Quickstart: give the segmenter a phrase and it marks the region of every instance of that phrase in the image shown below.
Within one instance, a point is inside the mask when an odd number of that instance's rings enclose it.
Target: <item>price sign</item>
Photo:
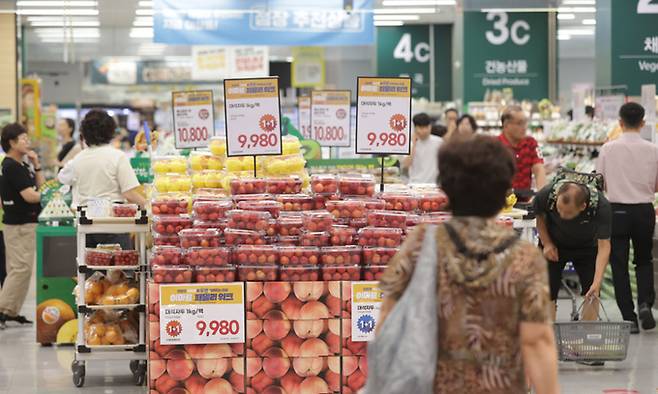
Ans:
[[[322,146],[346,147],[350,147],[350,129],[351,125],[350,121],[351,91],[347,90],[341,90],[339,91],[313,91],[311,98],[311,122],[313,138]]]
[[[278,77],[273,77],[252,79],[224,79],[224,85],[227,152],[227,156],[278,155],[282,154],[281,137],[281,122]]]
[[[160,285],[160,340],[162,345],[193,344],[242,343],[245,341],[244,285],[241,281],[233,283],[211,283],[199,285],[180,284]]]
[[[356,154],[410,154],[410,149],[411,90],[411,78],[387,78],[359,77],[358,82],[356,142]]]
[[[312,139],[311,130],[311,97],[307,96],[299,96],[298,99],[298,122],[301,134],[306,139]]]
[[[625,95],[606,95],[604,96],[597,96],[595,100],[596,109],[595,113],[596,117],[604,121],[613,120],[618,119],[619,115],[619,110],[625,102]]]
[[[173,123],[175,134],[175,145],[177,149],[186,148],[207,147],[209,139],[214,135],[213,93],[210,89],[201,91],[184,91],[172,92]]]
[[[383,293],[379,287],[379,281],[369,282],[362,281],[362,282],[351,282],[352,310],[352,342],[365,342],[372,341],[375,336],[375,328],[378,323],[383,297]]]

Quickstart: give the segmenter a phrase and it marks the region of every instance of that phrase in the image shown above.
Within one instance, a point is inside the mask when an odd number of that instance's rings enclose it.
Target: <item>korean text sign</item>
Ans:
[[[352,325],[351,332],[353,342],[365,342],[374,340],[376,325],[378,324],[383,297],[383,293],[379,287],[379,282],[351,282],[352,302]]]
[[[311,99],[311,125],[313,138],[322,146],[346,147],[350,147],[350,135],[351,119],[350,115],[351,103],[351,91],[347,90],[339,91],[313,91]]]
[[[213,94],[211,90],[204,90],[202,91],[186,91],[172,92],[172,102],[175,138],[175,146],[179,149],[184,148],[207,147],[209,140],[214,134]]]

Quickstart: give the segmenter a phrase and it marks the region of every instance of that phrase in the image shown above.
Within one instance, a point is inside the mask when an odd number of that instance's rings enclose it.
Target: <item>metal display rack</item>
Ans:
[[[88,218],[85,207],[79,207],[76,220],[77,228],[77,276],[79,288],[76,298],[78,316],[78,332],[75,349],[75,356],[71,366],[74,386],[81,388],[84,384],[87,361],[125,360],[130,362],[129,366],[136,385],[141,385],[145,383],[147,368],[147,358],[145,337],[146,315],[146,277],[147,273],[146,256],[146,235],[149,231],[147,212],[142,210],[137,218]],[[138,343],[134,344],[118,345],[101,345],[93,346],[87,345],[84,328],[85,316],[99,310],[136,310],[139,314]],[[87,277],[95,272],[111,270],[132,271],[138,279],[140,294],[138,304],[124,305],[87,305],[85,298],[86,284]],[[86,240],[89,234],[125,234],[132,233],[136,234],[136,240],[135,248],[139,253],[139,265],[133,266],[88,266],[85,262]]]

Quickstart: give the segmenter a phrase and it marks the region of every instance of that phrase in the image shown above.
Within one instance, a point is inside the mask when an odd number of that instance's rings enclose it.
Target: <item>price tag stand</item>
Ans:
[[[214,136],[214,105],[213,92],[210,90],[199,90],[197,91],[176,91],[172,92],[172,99],[173,121],[175,140],[175,145],[177,149],[203,147],[207,147],[210,138]]]

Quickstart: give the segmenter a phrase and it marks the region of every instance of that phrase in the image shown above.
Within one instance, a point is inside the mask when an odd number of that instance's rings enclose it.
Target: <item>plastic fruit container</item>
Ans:
[[[301,265],[299,266],[281,266],[279,269],[279,277],[281,281],[297,282],[298,281],[315,281],[319,280],[319,266],[315,265]]]
[[[406,228],[407,214],[403,212],[391,211],[370,211],[367,215],[367,220],[368,226],[377,227],[383,227],[398,228],[404,231]]]
[[[193,247],[184,252],[184,263],[193,266],[222,266],[231,264],[231,252],[229,248],[223,247],[213,247],[207,248],[197,247]]]
[[[301,193],[302,189],[303,182],[300,176],[292,175],[287,177],[273,178],[267,178],[266,183],[267,192],[273,194],[296,194]]]
[[[139,265],[139,252],[135,250],[117,250],[112,252],[113,254],[113,265],[118,266],[135,266]]]
[[[311,179],[310,183],[312,192],[316,194],[334,194],[338,192],[338,179],[335,175],[329,174],[320,174],[311,176]]]
[[[267,188],[265,179],[247,178],[241,179],[234,179],[230,181],[230,190],[231,194],[235,195],[244,194],[257,194],[266,193]]]
[[[172,173],[185,174],[188,170],[186,157],[180,156],[157,156],[152,158],[152,169],[155,174],[165,174]]]
[[[276,265],[279,261],[279,247],[271,245],[254,246],[252,245],[240,245],[235,247],[232,253],[234,263],[240,265]]]
[[[207,248],[210,247],[220,247],[220,237],[221,235],[219,231],[215,229],[196,229],[192,228],[190,229],[186,229],[179,232],[180,244],[182,248],[203,247]]]
[[[385,270],[387,266],[385,265],[376,265],[367,265],[363,267],[363,280],[368,281],[379,281]]]
[[[216,221],[225,217],[226,212],[233,209],[234,205],[232,201],[228,200],[195,200],[192,208],[195,219],[206,221]]]
[[[186,214],[188,213],[189,201],[187,198],[178,196],[170,196],[162,195],[157,197],[151,201],[151,210],[154,215],[173,215]]]
[[[271,219],[268,221],[268,225],[265,230],[266,236],[271,238],[276,237],[278,233],[277,226],[277,222],[275,219]]]
[[[380,264],[385,265],[393,258],[398,251],[398,248],[380,247],[363,247],[363,264],[368,265],[376,265]]]
[[[385,201],[386,205],[386,210],[391,210],[409,212],[415,212],[418,208],[418,198],[415,196],[410,194],[385,192],[379,194],[379,198]]]
[[[279,247],[280,246],[299,246],[299,236],[278,236],[276,241]]]
[[[85,251],[85,264],[89,266],[109,266],[113,265],[113,251],[100,249],[87,248]]]
[[[270,213],[271,217],[275,219],[279,217],[280,213],[283,208],[283,204],[277,201],[271,200],[249,200],[247,201],[242,201],[237,204],[237,208],[241,210],[266,212]]]
[[[301,246],[310,246],[321,247],[328,246],[330,241],[330,237],[329,232],[304,232],[300,237],[300,242],[299,240]]]
[[[256,231],[227,228],[224,232],[225,244],[229,246],[242,245],[265,245],[266,243],[265,233]]]
[[[309,232],[325,232],[330,230],[333,224],[333,215],[326,211],[306,211],[302,213],[302,219],[304,228]]]
[[[200,189],[218,189],[222,187],[222,183],[227,174],[223,171],[204,170],[204,171],[197,172],[193,173],[191,177],[192,185],[195,190]]]
[[[359,245],[364,246],[391,247],[396,247],[401,244],[402,236],[402,230],[398,228],[370,227],[366,227],[359,230],[358,234],[359,236]]]
[[[216,136],[210,138],[209,145],[209,149],[212,154],[216,156],[225,156],[227,151],[226,144],[226,138],[223,136]]]
[[[232,199],[236,205],[244,201],[254,201],[269,200],[273,200],[274,196],[270,194],[266,193],[261,193],[263,194],[250,194],[236,195],[232,196]]]
[[[348,225],[348,226],[357,230],[367,227],[367,218],[362,218],[358,219],[353,219],[349,220]]]
[[[406,223],[407,229],[408,229],[417,225],[421,223],[422,219],[420,215],[412,214],[407,214]]]
[[[323,266],[321,269],[321,276],[322,280],[327,281],[359,281],[361,278],[361,267],[358,265],[333,265],[329,266]]]
[[[275,200],[283,204],[283,211],[304,211],[311,210],[315,207],[315,202],[313,197],[303,194],[297,194],[293,195],[278,195]]]
[[[188,215],[163,215],[159,216],[153,216],[153,222],[152,229],[154,233],[165,235],[178,235],[179,232],[185,229],[192,228],[192,218]]]
[[[192,188],[192,180],[190,176],[185,174],[156,174],[153,185],[158,193],[189,193]]]
[[[178,235],[163,235],[155,233],[154,235],[153,233],[153,245],[156,246],[172,246],[179,247],[180,243],[180,239],[179,239]]]
[[[349,201],[361,201],[365,203],[365,209],[369,211],[372,210],[385,210],[386,205],[385,201],[380,199],[374,198],[370,198],[362,196],[344,196],[343,199]]]
[[[365,218],[365,204],[363,201],[353,200],[347,200],[343,201],[326,201],[326,209],[333,215],[335,219],[354,219]]]
[[[191,171],[218,170],[223,169],[225,159],[222,157],[213,156],[210,152],[200,151],[192,151],[188,158],[189,166]]]
[[[301,235],[303,226],[303,221],[301,217],[297,216],[282,216],[277,219],[277,229],[279,236],[297,236]]]
[[[292,246],[279,246],[279,261],[281,266],[294,265],[317,265],[320,261],[320,248],[314,247]]]
[[[181,248],[174,246],[154,246],[151,250],[149,260],[149,264],[152,265],[166,266],[167,265],[179,265],[183,263],[183,251]]]
[[[358,246],[351,245],[347,246],[327,247],[321,248],[321,263],[324,265],[348,265],[361,264],[362,256],[362,248]]]
[[[373,177],[368,175],[363,175],[359,176],[342,176],[338,178],[339,189],[340,193],[344,195],[365,196],[373,196],[375,193],[375,182]]]
[[[236,279],[236,268],[233,266],[216,266],[212,267],[206,266],[198,266],[194,268],[194,278],[195,282],[200,283],[227,282],[234,282]]]
[[[139,207],[137,204],[120,204],[114,203],[112,206],[112,215],[115,217],[136,217]]]
[[[447,207],[448,203],[448,199],[446,195],[441,190],[436,192],[431,192],[423,193],[418,195],[418,209],[422,212],[437,212],[443,210]]]
[[[343,199],[338,194],[324,195],[316,194],[313,196],[314,200],[314,209],[317,210],[325,210],[326,208],[326,202],[329,201],[335,201]]]
[[[227,228],[227,220],[223,219],[216,221],[206,221],[195,219],[193,222],[193,229],[215,229],[219,232],[220,236],[223,235],[224,230]]]
[[[269,212],[240,210],[231,210],[226,213],[229,228],[259,231],[264,231],[268,228],[269,222],[272,217]]]
[[[240,281],[276,281],[278,276],[278,267],[275,265],[267,265],[263,266],[250,265],[238,266],[238,277]]]
[[[350,227],[345,225],[333,225],[329,231],[330,237],[330,245],[335,246],[352,245],[356,243],[356,229]]]
[[[186,265],[168,266],[152,265],[152,278],[155,283],[192,283],[192,267]]]

